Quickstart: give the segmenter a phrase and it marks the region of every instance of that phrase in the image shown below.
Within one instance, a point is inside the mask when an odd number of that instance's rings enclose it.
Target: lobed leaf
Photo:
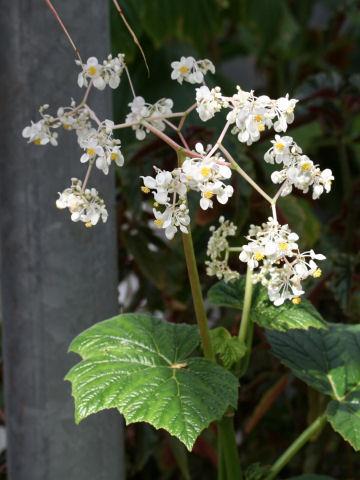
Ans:
[[[200,340],[197,327],[183,324],[172,324],[152,316],[132,314],[124,314],[96,324],[83,332],[71,344],[69,350],[79,354],[83,360],[72,368],[65,378],[72,382],[72,390],[75,401],[75,419],[77,423],[86,417],[101,410],[115,407],[123,414],[127,423],[145,421],[157,428],[163,428],[183,442],[190,451],[200,432],[213,421],[222,417],[229,405],[236,406],[238,382],[234,376],[222,367],[205,359],[189,356],[198,345]]]
[[[293,371],[295,375],[317,390],[332,397],[327,409],[327,417],[333,428],[339,433],[352,445],[355,450],[360,450],[360,325],[327,324],[328,329],[292,330],[288,332],[267,331],[266,335],[271,345],[273,354]]]
[[[277,308],[269,299],[266,288],[258,283],[253,288],[251,318],[262,327],[282,331],[287,331],[291,329],[326,328],[326,325],[321,315],[308,300],[304,299],[299,305],[295,305],[288,301]],[[236,281],[231,283],[219,282],[212,286],[208,292],[209,300],[212,305],[223,306],[240,309],[243,309],[243,301],[245,289],[245,277],[243,276]]]

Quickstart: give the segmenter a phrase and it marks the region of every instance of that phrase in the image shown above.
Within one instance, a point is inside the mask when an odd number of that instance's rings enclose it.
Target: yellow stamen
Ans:
[[[328,180],[328,182],[327,183],[331,185],[332,185],[333,181],[332,183],[332,180]]]
[[[41,140],[40,139],[36,139],[34,142],[34,144],[40,146],[41,144]]]
[[[141,189],[142,192],[146,194],[147,194],[151,191],[150,190],[148,187],[144,186],[142,186]]]
[[[293,113],[294,109],[292,107],[288,107],[286,111],[289,115],[290,114]]]
[[[154,207],[158,207],[159,205],[159,203],[158,202],[154,202],[153,206],[154,204]]]
[[[182,73],[186,73],[189,69],[188,67],[184,66],[183,66],[179,68],[179,71]]]
[[[265,130],[265,125],[263,124],[258,124],[258,131],[261,132]]]
[[[192,180],[192,177],[188,175],[187,177],[186,177],[188,181]]]
[[[187,188],[187,192],[188,192],[192,189],[188,186],[185,188]]]
[[[97,68],[94,66],[90,66],[87,70],[90,75],[95,75],[97,71]]]
[[[322,274],[322,270],[319,268],[315,270],[313,274],[314,279],[315,278],[319,278]]]
[[[70,130],[71,129],[71,125],[69,124],[64,124],[63,127],[65,130]]]
[[[278,142],[275,144],[275,148],[278,150],[283,150],[284,148],[284,144],[280,142]]]
[[[92,227],[93,226],[91,222],[92,221],[89,221],[85,223],[85,227],[88,228]]]
[[[160,219],[156,219],[155,221],[154,219],[154,224],[158,227],[162,227],[163,223],[164,222]]]
[[[111,161],[115,160],[118,156],[118,154],[116,153],[111,153],[110,157]]]
[[[306,171],[310,170],[311,165],[309,164],[311,163],[307,163],[303,164],[301,168]]]
[[[94,148],[87,148],[87,154],[91,156],[94,156],[96,153]]]
[[[256,122],[260,122],[262,120],[262,116],[260,115],[256,115],[255,117],[254,115],[254,119]]]
[[[292,303],[296,305],[300,304],[301,302],[301,298],[299,297],[295,297],[292,299]]]
[[[254,254],[254,257],[256,261],[260,261],[263,260],[264,256],[264,254],[260,252],[258,252]]]
[[[56,208],[61,210],[65,208],[58,205],[56,205]]]
[[[281,242],[278,246],[280,250],[285,251],[288,249],[288,244],[285,242]]]
[[[207,167],[203,167],[205,168],[202,168],[201,173],[204,176],[208,176],[210,174],[211,170],[211,169]]]
[[[75,212],[78,208],[78,206],[77,205],[73,205],[70,207],[70,211],[73,212]]]
[[[204,192],[204,197],[208,199],[211,199],[213,196],[214,194],[210,191],[208,190]]]

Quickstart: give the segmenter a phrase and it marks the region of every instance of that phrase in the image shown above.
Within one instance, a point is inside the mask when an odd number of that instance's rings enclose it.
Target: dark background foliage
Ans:
[[[314,0],[122,0],[121,7],[144,49],[150,68],[149,79],[139,51],[114,8],[111,9],[112,51],[125,53],[136,92],[151,103],[167,95],[175,101],[174,111],[182,111],[194,102],[194,86],[187,84],[180,86],[170,79],[170,63],[183,55],[212,59],[218,71],[208,82],[211,86],[220,85],[225,94],[233,95],[236,85],[276,98],[287,94],[298,99],[295,121],[287,130],[316,164],[333,170],[335,180],[331,193],[314,202],[309,195],[295,193],[279,202],[279,217],[300,235],[303,249],[313,248],[327,256],[322,279],[308,284],[307,295],[328,322],[358,323],[360,319],[360,237],[358,228],[360,212],[360,76],[358,68],[360,57],[360,10],[358,1]],[[140,175],[152,174],[152,165],[173,169],[176,161],[173,151],[152,135],[142,142],[136,141],[133,131],[122,129],[119,135],[128,167],[118,170],[118,221],[120,281],[122,286],[122,312],[143,309],[152,312],[164,311],[169,322],[195,322],[180,237],[169,243],[156,235],[151,227],[151,202],[144,208],[147,199],[140,191]],[[245,467],[255,462],[272,463],[283,450],[324,408],[324,397],[296,379],[272,357],[262,331],[257,328],[250,369],[242,383],[236,420],[239,448]],[[209,428],[197,442],[193,453],[186,455],[182,446],[163,431],[157,432],[148,425],[136,424],[127,429],[127,470],[129,479],[190,479],[216,478],[216,428]],[[240,243],[250,223],[262,223],[269,214],[268,205],[239,178],[233,178],[235,195],[226,206],[216,204],[212,211],[199,211],[197,198],[190,197],[196,253],[205,293],[215,280],[206,276],[203,266],[210,227],[221,214],[237,223]],[[283,473],[283,477],[313,472],[327,474],[339,479],[355,479],[360,469],[360,458],[336,433],[326,429],[294,458]],[[274,187],[269,180],[272,168],[262,160],[274,132],[266,132],[254,146],[246,147],[228,137],[226,142],[240,165],[269,192],[274,193]],[[192,148],[197,141],[213,143],[223,123],[221,114],[204,125],[195,112],[186,121],[184,135]],[[209,316],[212,326],[225,325],[235,334],[239,319],[236,312],[209,308]],[[114,114],[117,124],[124,121],[131,95],[124,77],[123,86],[114,96]],[[244,270],[235,256],[232,267]]]

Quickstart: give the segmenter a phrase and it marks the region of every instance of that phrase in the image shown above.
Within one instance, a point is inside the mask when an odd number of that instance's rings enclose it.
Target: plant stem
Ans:
[[[218,445],[222,447],[219,450],[220,456],[223,458],[219,458],[219,467],[222,467],[222,461],[224,465],[226,474],[224,478],[223,472],[224,468],[219,468],[219,473],[218,480],[242,480],[243,478],[235,437],[235,434],[233,420],[233,416],[224,416],[218,425],[218,436],[219,434]]]
[[[215,361],[215,356],[212,345],[208,323],[204,303],[199,277],[192,239],[191,229],[189,225],[187,234],[183,233],[182,235],[185,255],[189,279],[190,281],[191,289],[195,312],[200,333],[204,355],[208,360]],[[180,167],[186,155],[182,149],[177,150],[177,151],[179,165]]]
[[[310,439],[327,421],[327,413],[325,412],[317,418],[310,426],[303,431],[300,435],[288,448],[280,457],[274,464],[270,469],[269,473],[265,478],[265,480],[273,480],[284,467],[291,459]]]
[[[242,344],[246,346],[246,353],[244,357],[240,360],[239,365],[239,377],[243,376],[247,369],[251,353],[252,344],[253,336],[253,323],[250,317],[251,304],[253,287],[252,286],[252,271],[248,266],[247,270],[245,286],[244,303],[243,310],[239,332],[238,336],[239,340]]]

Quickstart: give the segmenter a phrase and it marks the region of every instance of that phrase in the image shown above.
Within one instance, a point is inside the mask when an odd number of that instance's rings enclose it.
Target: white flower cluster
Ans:
[[[265,154],[264,158],[266,162],[273,164],[282,164],[284,168],[280,171],[273,172],[271,176],[272,181],[276,184],[282,183],[286,180],[287,182],[280,195],[285,196],[291,193],[293,186],[305,193],[312,187],[312,199],[318,199],[325,190],[328,193],[331,189],[331,185],[334,178],[330,169],[326,169],[321,171],[319,167],[312,162],[309,157],[303,154],[301,149],[294,141],[292,137],[288,136],[281,137],[277,134],[272,142],[272,146]]]
[[[50,128],[57,128],[62,124],[56,120],[53,116],[44,113],[50,106],[47,104],[41,106],[39,110],[42,119],[35,123],[31,121],[31,125],[24,128],[22,132],[22,136],[29,139],[27,143],[33,143],[36,145],[45,145],[49,143],[54,146],[58,145],[57,139],[58,135],[57,132],[52,132]]]
[[[182,179],[188,188],[195,191],[200,191],[201,194],[200,205],[203,210],[214,207],[212,198],[216,196],[218,202],[222,204],[226,204],[228,200],[233,194],[233,187],[230,185],[224,185],[223,180],[231,179],[231,170],[228,166],[220,164],[226,161],[217,155],[209,158],[205,157],[200,159],[187,157],[182,165],[182,170],[183,174]],[[204,147],[201,143],[197,143],[195,148],[198,153],[205,155]]]
[[[207,247],[207,255],[211,258],[204,263],[207,265],[206,271],[207,275],[211,276],[215,275],[220,281],[223,277],[226,283],[236,280],[239,276],[238,272],[230,269],[228,265],[229,245],[227,238],[229,236],[235,236],[237,227],[233,223],[228,220],[225,221],[224,217],[221,215],[219,219],[220,225],[216,230],[214,226],[209,227],[212,234],[209,239]]]
[[[247,239],[249,243],[245,245],[239,257],[241,261],[246,262],[251,270],[260,269],[253,276],[254,283],[259,281],[267,287],[270,300],[277,306],[283,304],[285,300],[290,299],[294,303],[300,303],[300,297],[303,293],[301,282],[310,276],[317,278],[321,276],[321,269],[316,265],[315,260],[325,260],[325,255],[317,254],[312,250],[301,253],[297,245],[298,235],[292,232],[287,225],[281,225],[270,216],[267,222],[259,226],[251,225]]]
[[[111,53],[103,62],[101,65],[96,57],[90,57],[85,65],[82,65],[82,70],[78,76],[78,83],[79,87],[88,86],[88,79],[92,80],[93,84],[97,89],[102,90],[108,85],[113,89],[118,88],[120,81],[120,77],[125,67],[124,54],[119,54],[113,59]],[[76,64],[81,66],[80,60],[75,60]]]
[[[133,125],[131,129],[135,130],[136,138],[142,141],[149,132],[146,127],[140,123],[145,120],[161,131],[165,130],[165,122],[161,119],[156,119],[152,120],[152,117],[163,116],[172,114],[173,100],[164,98],[159,100],[153,105],[146,103],[143,97],[139,96],[134,98],[134,100],[128,104],[132,111],[127,116],[125,122],[128,123],[138,123],[137,125]]]
[[[96,167],[106,175],[108,174],[110,165],[113,162],[120,167],[124,165],[124,158],[120,149],[120,140],[112,137],[111,121],[105,119],[105,125],[101,127],[97,130],[93,129],[89,130],[84,136],[78,136],[78,141],[80,145],[86,152],[81,156],[80,161],[82,163],[88,162],[91,164],[95,163]]]
[[[155,218],[154,224],[159,228],[165,229],[165,234],[168,239],[172,239],[179,228],[184,233],[188,233],[187,227],[190,223],[189,212],[186,201],[186,194],[187,190],[186,186],[181,180],[181,169],[176,169],[171,172],[167,171],[163,171],[154,167],[157,173],[155,177],[147,176],[142,176],[144,186],[140,188],[144,193],[148,193],[152,192],[155,202],[153,211]],[[161,205],[163,208],[160,210],[156,209]]]
[[[191,56],[187,57],[182,56],[180,61],[175,61],[170,64],[173,69],[171,75],[171,79],[176,80],[182,85],[183,80],[192,84],[198,83],[202,83],[204,79],[204,75],[209,71],[214,74],[215,72],[215,68],[213,64],[210,60],[206,59],[201,60],[197,60]]]
[[[230,105],[226,98],[221,95],[220,87],[216,87],[210,90],[207,86],[203,86],[196,89],[196,93],[197,111],[201,120],[206,121],[210,119],[218,112],[223,108],[226,108]]]
[[[94,188],[88,189],[90,188],[83,189],[81,180],[72,177],[72,183],[71,187],[66,189],[61,193],[59,191],[59,197],[56,202],[56,205],[58,209],[68,208],[71,213],[71,220],[75,222],[79,221],[84,222],[86,227],[90,227],[96,225],[101,217],[102,222],[107,222],[108,214],[104,201],[100,198],[96,189]]]

